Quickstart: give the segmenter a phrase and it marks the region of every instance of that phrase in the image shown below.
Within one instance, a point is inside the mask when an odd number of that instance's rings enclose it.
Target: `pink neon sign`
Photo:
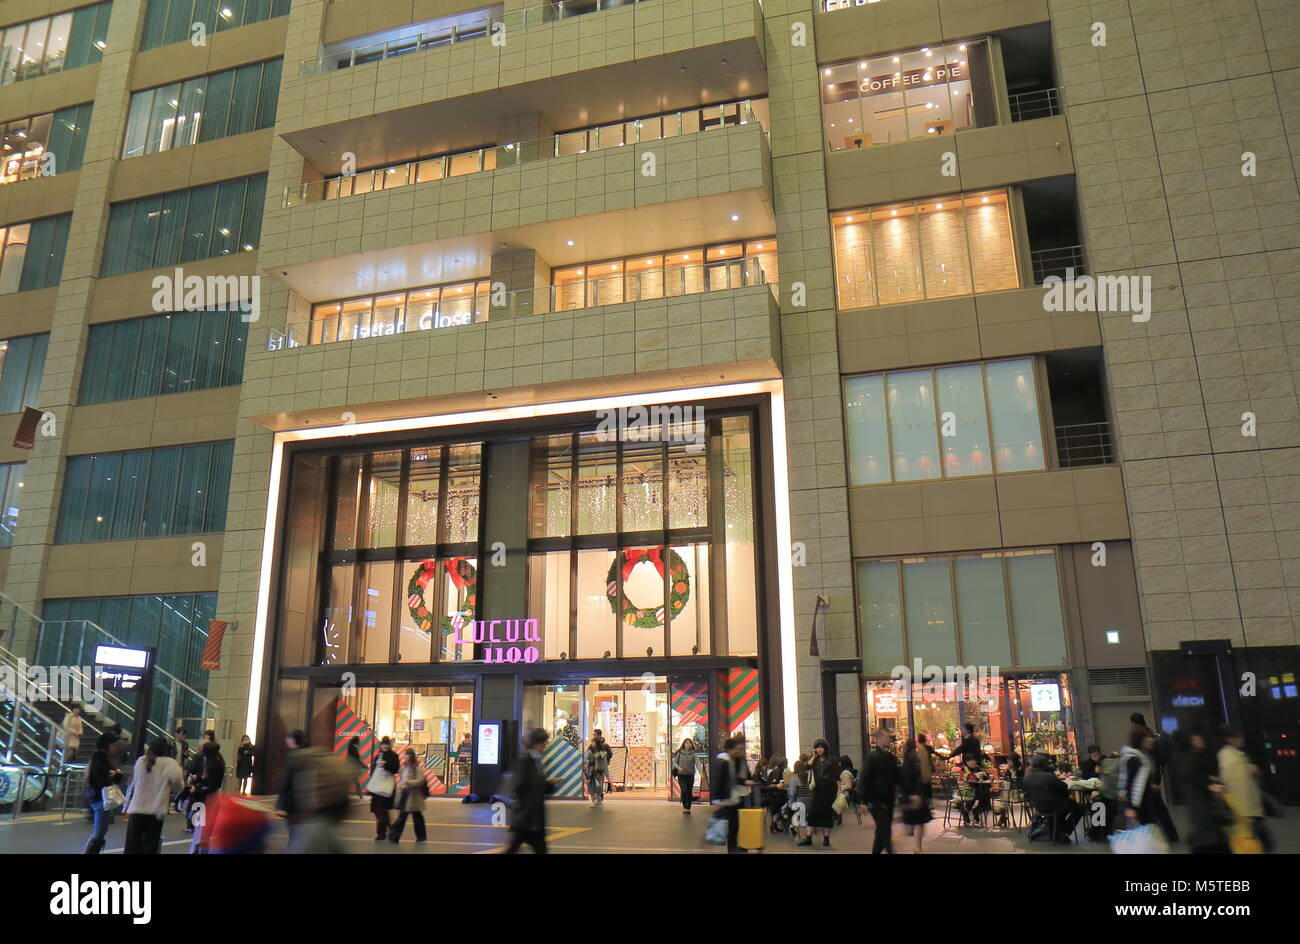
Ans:
[[[464,645],[483,645],[485,663],[534,663],[540,660],[540,649],[535,645],[495,645],[490,644],[531,643],[540,643],[539,621],[535,619],[477,620],[465,623],[457,617],[453,624],[453,643]]]

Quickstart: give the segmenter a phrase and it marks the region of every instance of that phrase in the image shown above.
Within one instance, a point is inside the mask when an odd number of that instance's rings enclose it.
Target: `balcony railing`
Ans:
[[[1055,426],[1055,437],[1059,466],[1065,468],[1112,464],[1116,461],[1109,422],[1100,422]]]
[[[470,151],[433,157],[362,171],[352,175],[331,177],[285,188],[282,206],[287,208],[315,202],[365,194],[565,156],[682,136],[715,129],[762,122],[751,100],[688,109],[678,112],[561,133],[539,139],[488,146]]]
[[[381,43],[335,51],[299,64],[300,76],[310,76],[380,61],[411,53],[449,46],[457,43],[484,38],[496,32],[508,35],[511,31],[635,4],[646,0],[558,0],[552,2],[517,10],[503,12],[487,11],[480,17]]]
[[[579,280],[537,289],[495,293],[485,293],[416,311],[397,307],[357,314],[346,314],[271,329],[267,350],[274,350],[379,337],[467,325],[490,320],[490,316],[513,317],[683,296],[766,284],[775,297],[775,283],[768,280],[759,258],[736,262],[669,268],[602,279]]]
[[[1013,94],[1009,96],[1010,115],[1013,122],[1019,122],[1061,115],[1060,97],[1056,87]]]
[[[1064,280],[1068,279],[1070,269],[1076,277],[1086,274],[1083,247],[1079,245],[1032,250],[1030,254],[1034,283],[1041,285],[1048,276],[1056,276]]]

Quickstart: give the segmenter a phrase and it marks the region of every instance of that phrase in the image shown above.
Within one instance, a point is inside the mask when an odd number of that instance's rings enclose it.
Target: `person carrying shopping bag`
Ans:
[[[370,809],[376,820],[376,832],[375,841],[382,841],[388,838],[390,813],[393,808],[397,783],[396,778],[400,765],[398,755],[391,749],[391,740],[384,736],[370,765],[370,776],[367,782],[366,791],[371,797]]]
[[[424,813],[429,787],[414,749],[408,748],[404,753],[397,783],[398,800],[397,807],[399,814],[389,834],[389,841],[396,843],[400,841],[408,815],[412,817],[416,843],[425,842],[427,837]]]

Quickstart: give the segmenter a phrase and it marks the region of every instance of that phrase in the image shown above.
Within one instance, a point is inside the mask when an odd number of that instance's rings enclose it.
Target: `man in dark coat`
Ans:
[[[900,780],[900,773],[898,759],[891,747],[892,736],[890,732],[882,728],[875,733],[875,745],[867,755],[860,780],[859,792],[863,800],[868,804],[875,826],[872,854],[893,854],[892,843],[892,828],[895,800]]]
[[[544,777],[542,766],[542,751],[549,739],[547,732],[540,728],[533,728],[524,738],[524,751],[515,761],[512,771],[512,790],[514,802],[510,818],[511,841],[504,854],[516,854],[524,843],[529,843],[537,854],[547,853],[545,834],[545,796],[555,790],[555,782]]]
[[[964,768],[967,757],[974,757],[982,767],[984,757],[979,739],[975,734],[974,724],[970,723],[965,723],[966,734],[951,756],[958,759]]]
[[[1078,821],[1085,811],[1084,807],[1070,798],[1068,788],[1049,768],[1050,762],[1046,754],[1035,754],[1031,760],[1031,769],[1023,779],[1023,789],[1026,797],[1039,814],[1056,814],[1057,833],[1054,840],[1068,842]]]

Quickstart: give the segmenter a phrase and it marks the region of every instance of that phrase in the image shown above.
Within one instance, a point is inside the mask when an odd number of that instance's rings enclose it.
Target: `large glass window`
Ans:
[[[908,558],[860,561],[856,563],[858,623],[864,675],[889,675],[899,666],[910,667],[918,658],[922,665],[984,667],[989,675],[1011,666],[1042,668],[1065,666],[1067,661],[1061,592],[1054,549],[1043,548]]]
[[[653,299],[778,282],[777,245],[774,237],[707,247],[687,248],[557,268],[552,271],[553,310],[561,311],[647,299]]]
[[[837,284],[837,305],[843,310],[1020,288],[1007,191],[999,190],[941,197],[842,212],[832,216]]]
[[[108,276],[257,249],[267,180],[264,174],[164,194],[152,195],[111,205],[101,275]]]
[[[477,442],[356,452],[333,457],[333,496],[324,561],[327,601],[320,661],[327,663],[452,662],[473,659],[473,645],[464,642],[477,615],[479,519],[482,444]]]
[[[291,0],[224,0],[220,4],[209,0],[149,0],[140,47],[142,51],[169,44],[190,40],[194,23],[202,23],[207,33],[215,33],[289,14]]]
[[[490,303],[491,280],[478,280],[415,288],[408,291],[325,302],[313,305],[307,343],[316,344],[387,336],[408,332],[469,324],[487,320]]]
[[[25,406],[35,406],[39,392],[47,350],[49,334],[39,334],[0,341],[0,414],[21,412]]]
[[[4,85],[52,74],[101,60],[112,6],[110,1],[47,17],[0,28],[0,84]]]
[[[70,223],[71,213],[27,222],[0,226],[0,294],[5,294],[47,287],[58,284],[61,273]]]
[[[722,416],[707,432],[675,418],[661,418],[623,438],[599,429],[533,438],[530,507],[529,614],[541,622],[545,658],[613,658],[710,654],[754,655],[758,644],[753,445],[748,416]]]
[[[242,382],[246,328],[239,312],[205,311],[180,312],[91,325],[81,381],[80,403],[89,404],[204,389]]]
[[[273,126],[279,87],[282,60],[275,59],[132,93],[122,158],[153,153]]]
[[[59,544],[217,532],[224,529],[234,442],[227,441],[68,457],[56,537]]]
[[[76,170],[82,163],[92,108],[90,102],[49,113],[0,122],[0,185]]]
[[[1045,468],[1033,360],[1023,359],[903,371],[847,378],[843,381],[851,484],[861,485],[1037,470]]]
[[[982,69],[985,42],[978,41],[918,48],[826,65],[820,69],[823,126],[828,151],[851,150],[952,133],[968,126],[991,123],[992,115],[976,115],[976,102],[988,99],[972,90],[972,72],[978,73],[975,81],[987,83],[987,69]]]
[[[25,462],[0,464],[0,548],[11,547],[16,529],[19,512],[19,500],[24,486]]]

